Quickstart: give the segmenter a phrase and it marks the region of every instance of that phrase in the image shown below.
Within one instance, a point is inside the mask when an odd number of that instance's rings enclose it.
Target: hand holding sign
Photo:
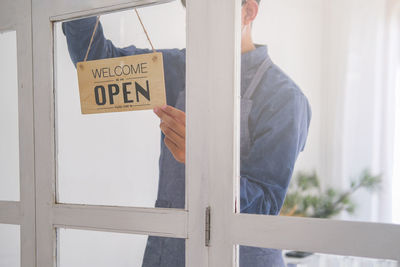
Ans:
[[[136,110],[150,109],[156,106],[165,105],[166,101],[163,61],[162,53],[157,53],[154,48],[137,10],[135,9],[136,13],[154,53],[115,58],[87,61],[89,53],[99,22],[99,16],[97,19],[84,60],[85,61],[77,63],[81,107],[82,114],[87,114]]]
[[[158,107],[154,108],[155,113],[161,120],[160,127],[165,136],[164,142],[176,160],[181,163],[185,163],[185,124],[186,120],[185,113],[182,111],[170,106],[165,105],[160,108]]]

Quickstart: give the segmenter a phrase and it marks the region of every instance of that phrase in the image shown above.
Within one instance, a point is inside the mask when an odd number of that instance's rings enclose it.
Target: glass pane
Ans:
[[[154,237],[149,237],[142,235],[138,235],[114,233],[92,231],[65,229],[58,229],[59,236],[58,259],[59,267],[85,267],[89,266],[104,267],[114,266],[115,267],[139,267],[166,266],[183,267],[185,258],[185,239]]]
[[[2,82],[2,88],[0,91],[0,123],[1,127],[0,142],[0,200],[19,201],[19,141],[18,118],[18,90],[17,67],[17,54],[16,31],[9,31],[11,32],[0,33],[0,78]]]
[[[82,61],[87,50],[89,41],[96,23],[96,17],[55,24],[56,52],[56,89],[57,109],[56,127],[57,131],[58,201],[64,203],[71,203],[149,207],[163,207],[184,208],[184,164],[179,163],[171,154],[165,144],[164,137],[160,130],[160,120],[153,110],[148,110],[82,115],[81,111],[77,72],[72,62]],[[185,110],[185,37],[185,10],[178,1],[166,4],[138,9],[142,19],[156,50],[163,54],[167,104]],[[134,10],[129,10],[101,16],[99,25],[87,60],[152,53],[151,48]],[[127,97],[132,101],[138,97],[133,91]],[[115,69],[114,74],[106,73],[112,76],[118,75],[120,69]],[[118,79],[110,78],[120,86]],[[126,99],[121,95],[115,97]]]
[[[239,246],[240,267],[255,266],[287,267],[398,267],[398,262],[391,260],[366,258],[349,256],[344,256],[327,254],[315,253],[299,251],[295,251],[268,249],[256,247]],[[257,259],[253,256],[258,255]]]
[[[400,178],[399,180],[400,174],[400,64],[397,69],[396,82],[396,111],[395,134],[394,157],[393,163],[395,164],[393,173],[393,177],[397,177],[398,178],[393,180],[392,191],[392,201],[393,205],[392,208],[393,218],[392,218],[395,223],[400,223],[400,195],[398,194],[400,187]],[[400,41],[400,35],[399,38]],[[400,13],[399,16],[400,17]]]
[[[12,225],[0,224],[0,267],[20,267],[20,227],[16,225]]]
[[[356,0],[346,1],[269,1],[260,0],[258,13],[251,27],[242,27],[242,50],[253,43],[269,45],[267,54],[265,46],[257,46],[242,55],[242,105],[240,203],[242,213],[314,217],[361,221],[395,223],[395,217],[400,211],[399,203],[394,197],[398,191],[398,163],[393,156],[396,142],[395,123],[400,121],[395,111],[396,75],[400,65],[399,46],[399,17],[387,12],[384,2],[368,2],[361,11]],[[273,63],[270,67],[263,64],[269,55]],[[257,85],[254,91],[248,90],[253,80]],[[255,6],[254,1],[247,1],[247,7]],[[261,81],[257,75],[257,70],[261,71]],[[381,23],[393,19],[392,23]],[[384,32],[391,34],[388,39]],[[394,30],[388,28],[393,24]]]

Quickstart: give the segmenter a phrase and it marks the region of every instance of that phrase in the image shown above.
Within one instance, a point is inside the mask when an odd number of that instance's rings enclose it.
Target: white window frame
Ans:
[[[16,31],[17,40],[17,65],[18,87],[18,120],[19,142],[19,172],[20,176],[14,178],[19,179],[20,189],[20,196],[19,201],[0,201],[0,224],[11,224],[20,226],[20,246],[21,250],[20,257],[21,266],[32,266],[36,259],[35,226],[35,193],[34,189],[35,185],[34,174],[34,145],[33,122],[33,95],[32,72],[32,46],[31,23],[31,4],[30,0],[2,0],[0,4],[0,32],[12,31]]]
[[[237,125],[238,117],[238,85],[237,81],[239,60],[238,48],[233,41],[239,37],[234,34],[240,32],[238,22],[240,15],[238,1],[223,0],[210,3],[207,19],[211,25],[207,37],[212,41],[209,48],[209,63],[210,81],[214,81],[215,87],[210,89],[208,96],[213,95],[213,99],[207,102],[207,112],[203,115],[207,118],[198,118],[199,122],[209,123],[208,134],[211,138],[203,143],[203,147],[208,148],[209,164],[203,167],[210,169],[210,183],[208,195],[212,211],[211,222],[211,247],[209,251],[209,266],[228,266],[237,265],[236,245],[242,245],[278,249],[286,249],[340,255],[395,260],[400,261],[400,225],[377,223],[342,221],[337,220],[242,214],[234,213],[233,209],[235,196],[239,199],[238,180],[238,129]],[[207,101],[201,98],[197,102]]]
[[[35,165],[36,187],[37,259],[36,266],[47,267],[56,266],[56,254],[57,244],[56,227],[78,229],[160,236],[165,237],[188,238],[189,209],[169,209],[101,206],[91,205],[57,204],[56,200],[55,115],[53,64],[53,23],[60,21],[101,14],[147,5],[166,2],[170,0],[137,0],[133,1],[113,0],[62,1],[44,0],[32,0],[33,7],[32,12],[34,64],[34,83],[35,93],[34,97],[35,109]],[[205,215],[198,209],[199,203],[197,199],[204,194],[205,189],[197,190],[188,198],[186,207],[193,203],[196,207],[191,214],[203,220],[196,220],[192,232],[197,234],[190,239],[189,250],[193,251],[206,250],[202,245],[204,241],[204,235],[200,235]],[[205,260],[201,260],[198,253],[189,253],[194,258],[187,260],[193,262],[192,266],[205,266]],[[197,185],[193,182],[192,187]],[[196,198],[196,202],[191,200]]]
[[[239,35],[240,1],[224,0],[188,0],[187,13],[187,136],[186,193],[186,206],[185,210],[62,204],[55,203],[55,126],[53,60],[53,22],[110,12],[169,0],[87,0],[83,1],[25,0],[2,0],[0,15],[0,30],[17,30],[18,54],[20,156],[20,170],[21,198],[19,202],[0,201],[0,222],[21,225],[21,266],[56,267],[56,227],[186,238],[186,266],[203,267],[232,266],[237,263],[236,245],[242,245],[318,252],[323,253],[400,260],[400,226],[387,224],[240,214],[235,213],[234,202],[238,194],[239,160],[239,100],[240,40]],[[211,206],[211,238],[209,247],[205,247],[205,208]]]

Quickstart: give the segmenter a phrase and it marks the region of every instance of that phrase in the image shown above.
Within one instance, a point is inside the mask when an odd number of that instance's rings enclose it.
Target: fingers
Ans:
[[[165,136],[164,138],[164,142],[167,147],[170,151],[176,160],[181,163],[185,163],[185,113],[173,107],[166,105],[162,107],[157,107],[153,109],[155,113],[161,120],[160,127]]]
[[[172,154],[177,161],[181,163],[185,163],[185,150],[180,149],[176,144],[169,139],[168,136],[165,136],[164,141],[165,144]]]
[[[172,112],[175,114],[178,114],[178,118],[171,115],[171,113],[167,113],[164,109],[160,108],[154,108],[154,111],[156,114],[161,120],[163,122],[167,125],[166,126],[173,130],[174,132],[184,138],[185,138],[185,124],[181,122],[184,121],[185,116],[183,112],[169,106],[166,107],[170,107],[169,112],[172,109],[176,110]],[[183,118],[182,118],[182,114],[179,113],[182,112],[183,114]]]
[[[181,149],[185,149],[185,139],[181,136],[179,135],[164,122],[161,122],[160,127],[165,136],[167,136],[177,147]]]
[[[165,105],[160,108],[164,111],[164,112],[168,114],[176,120],[184,125],[186,124],[185,116],[185,112],[182,111],[173,107],[166,105]]]

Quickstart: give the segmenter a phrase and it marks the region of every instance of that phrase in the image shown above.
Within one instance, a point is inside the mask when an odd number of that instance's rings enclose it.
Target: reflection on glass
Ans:
[[[263,264],[262,266],[277,267],[352,267],[356,266],[369,267],[398,267],[398,262],[391,260],[377,259],[347,256],[334,255],[299,251],[290,251],[284,250],[282,251],[278,250],[255,247],[240,246],[239,252],[239,267],[255,266],[257,265],[252,265],[244,264],[250,262],[255,259],[255,255],[260,255],[261,250],[269,253],[263,253],[264,257],[260,259]]]
[[[57,152],[58,202],[73,203],[149,207],[165,207],[184,208],[184,165],[175,160],[163,142],[164,136],[160,134],[160,120],[152,110],[82,115],[81,111],[77,75],[73,62],[83,61],[96,21],[95,17],[55,24],[56,47],[56,111]],[[156,50],[163,53],[167,99],[167,103],[180,109],[184,109],[184,94],[185,68],[185,11],[178,2],[138,9],[142,19]],[[112,14],[102,15],[87,60],[151,53],[150,45],[134,11],[129,10]],[[131,97],[137,98],[132,91]]]
[[[0,224],[0,267],[20,267],[20,227],[16,225],[12,225]]]
[[[114,266],[117,267],[141,267],[164,266],[184,266],[185,240],[181,239],[156,237],[149,237],[149,245],[151,241],[155,244],[146,246],[147,236],[141,235],[101,232],[80,230],[64,229],[58,229],[58,237],[59,241],[58,254],[59,267],[85,267],[89,266],[104,267]],[[167,249],[156,252],[155,247],[164,243],[167,244]],[[171,259],[171,254],[175,251],[180,251],[179,257]]]
[[[290,1],[273,2],[261,0],[257,16],[250,30],[255,44],[268,44],[268,54],[274,63],[265,73],[261,81],[257,80],[257,70],[262,71],[262,63],[265,56],[259,53],[260,46],[242,55],[242,68],[241,190],[241,212],[273,215],[300,216],[393,223],[400,207],[392,196],[392,185],[397,185],[398,163],[395,159],[395,130],[399,120],[396,110],[395,96],[397,71],[400,65],[398,49],[400,32],[398,17],[387,11],[384,2],[367,3],[362,11],[358,8],[355,0],[345,2],[319,1],[299,1],[294,7]],[[258,86],[254,93],[245,92],[251,81],[258,81]],[[395,30],[389,31],[389,25],[396,25]],[[392,19],[397,23],[381,24]],[[383,32],[390,32],[390,38],[386,38]],[[247,1],[246,5],[252,6],[254,1]],[[370,26],[365,31],[365,23]]]
[[[0,123],[1,127],[0,150],[0,200],[19,201],[19,141],[18,118],[18,90],[17,67],[17,54],[16,31],[0,33],[0,79],[2,82],[2,88],[0,91]]]

